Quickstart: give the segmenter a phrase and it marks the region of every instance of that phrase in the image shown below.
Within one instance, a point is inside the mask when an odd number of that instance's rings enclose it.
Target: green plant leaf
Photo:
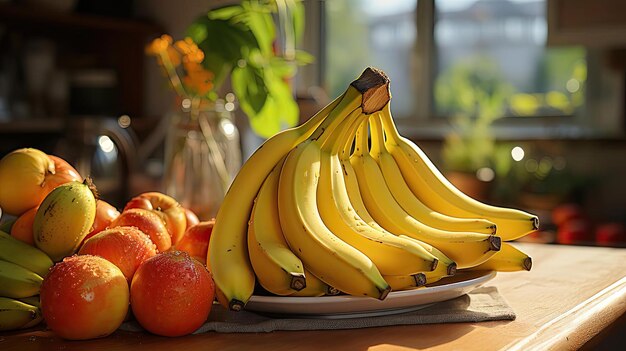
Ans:
[[[285,78],[293,77],[295,74],[297,69],[294,63],[283,59],[279,57],[272,57],[270,60],[270,65],[272,70],[274,74],[280,77]]]
[[[302,50],[296,50],[295,57],[296,62],[300,65],[306,65],[315,62],[315,57],[307,52]]]
[[[304,5],[302,1],[296,1],[290,0],[294,4],[289,6],[292,14],[292,21],[294,29],[294,37],[296,45],[300,44],[302,40],[305,28],[305,9]]]
[[[211,19],[207,16],[202,16],[196,20],[188,30],[187,35],[191,37],[205,53],[205,58],[202,65],[207,69],[215,74],[214,80],[214,84],[219,87],[235,65],[244,58],[242,51],[245,48],[253,48],[258,47],[256,39],[252,33],[245,26],[239,25],[235,25],[226,20]]]
[[[208,14],[208,18],[215,20],[215,19],[220,20],[230,20],[237,16],[242,14],[244,12],[244,8],[240,5],[231,5],[211,10]]]
[[[250,116],[250,123],[253,130],[261,137],[268,138],[280,131],[287,128],[292,127],[297,124],[299,115],[298,107],[292,96],[292,93],[287,83],[267,71],[265,80],[268,84],[270,94],[262,111],[256,115]]]
[[[232,74],[233,89],[239,100],[241,109],[248,117],[253,131],[261,137],[267,138],[286,128],[294,126],[298,120],[298,109],[288,85],[269,68],[262,69],[250,66],[236,67]]]
[[[233,90],[236,96],[238,97],[242,110],[250,117],[254,116],[260,113],[266,104],[268,96],[268,90],[265,83],[263,70],[250,65],[247,65],[243,67],[238,66],[233,69],[231,78]]]
[[[249,28],[256,39],[259,48],[264,56],[270,56],[272,53],[272,46],[275,36],[274,23],[271,14],[262,7],[250,6],[250,10],[246,11],[242,19]]]

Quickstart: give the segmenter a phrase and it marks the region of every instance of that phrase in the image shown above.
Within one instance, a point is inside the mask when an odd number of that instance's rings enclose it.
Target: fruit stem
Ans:
[[[91,177],[89,176],[88,176],[83,180],[82,184],[86,185],[92,193],[96,201],[100,199],[100,195]]]
[[[362,156],[369,153],[368,132],[368,124],[367,119],[361,123],[358,129],[356,135],[356,145],[354,153],[357,156]]]
[[[306,283],[305,276],[302,274],[295,273],[291,273],[292,277],[291,278],[290,287],[298,292],[306,287]]]
[[[416,287],[420,287],[425,285],[426,283],[426,278],[425,274],[421,273],[416,273],[418,274],[414,274],[413,277],[415,281]]]
[[[363,95],[362,107],[364,113],[369,114],[380,111],[389,101],[391,97],[389,86],[390,81],[388,77],[382,70],[372,67],[367,67],[359,78],[350,84],[352,86]]]
[[[489,246],[490,251],[500,251],[501,247],[501,238],[497,236],[493,235],[490,235],[488,241],[489,239],[490,248]]]
[[[523,267],[528,271],[530,271],[532,267],[532,258],[530,257],[528,257],[523,260]]]
[[[447,269],[447,275],[451,276],[455,275],[457,270],[457,266],[454,262],[448,266]]]
[[[229,303],[229,308],[231,311],[235,311],[238,312],[242,310],[244,305],[245,304],[241,301],[235,299],[231,299]]]

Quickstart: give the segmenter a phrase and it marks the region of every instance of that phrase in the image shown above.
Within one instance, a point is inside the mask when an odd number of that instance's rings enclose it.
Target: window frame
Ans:
[[[617,74],[604,64],[607,50],[586,47],[588,72],[587,76],[584,107],[572,115],[548,116],[507,117],[497,120],[493,126],[495,137],[499,140],[539,140],[556,138],[569,140],[586,139],[622,139],[626,137],[624,101],[626,81],[622,70]],[[451,129],[450,119],[435,115],[433,92],[437,69],[437,56],[434,32],[436,17],[435,0],[418,0],[416,11],[416,27],[418,39],[414,46],[414,63],[415,71],[410,73],[416,77],[416,95],[417,103],[414,115],[397,119],[398,129],[409,138],[425,140],[441,140]],[[298,81],[298,88],[303,89],[312,86],[324,87],[325,63],[325,0],[304,0],[307,19],[306,35],[303,42],[303,48],[316,56],[320,62],[303,68],[299,75],[305,78]]]

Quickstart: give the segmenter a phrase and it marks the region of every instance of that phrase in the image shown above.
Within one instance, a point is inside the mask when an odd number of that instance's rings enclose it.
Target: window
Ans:
[[[331,96],[337,96],[345,89],[345,85],[369,65],[381,68],[391,77],[394,115],[404,127],[410,129],[418,126],[421,131],[437,126],[447,126],[447,118],[462,113],[469,114],[476,113],[467,94],[474,94],[474,98],[485,92],[496,96],[491,103],[505,122],[517,126],[514,137],[521,137],[519,125],[540,127],[544,133],[548,124],[554,127],[548,134],[557,134],[562,137],[580,137],[582,129],[598,125],[598,119],[592,123],[581,116],[600,113],[619,100],[619,91],[605,102],[591,101],[587,91],[598,91],[602,87],[617,87],[615,82],[600,82],[600,78],[609,76],[599,63],[598,54],[581,47],[546,47],[547,30],[546,0],[333,0],[322,2],[321,10],[323,21],[321,82]],[[615,113],[616,118],[607,118],[602,128],[610,131],[619,121],[619,113]],[[597,76],[596,82],[587,81],[588,70]],[[536,135],[536,130],[528,132]]]
[[[501,91],[502,113],[507,116],[570,115],[584,104],[584,89],[586,78],[586,51],[581,47],[546,48],[547,27],[545,0],[512,0],[496,1],[474,0],[435,0],[434,40],[436,53],[435,110],[436,115],[447,115],[466,112],[469,107],[463,106],[461,94],[467,94],[470,87],[488,89],[497,89]]]

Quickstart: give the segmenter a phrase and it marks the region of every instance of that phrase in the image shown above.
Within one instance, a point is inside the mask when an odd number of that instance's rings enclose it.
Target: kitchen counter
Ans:
[[[406,350],[421,349],[444,350],[494,350],[501,349],[522,350],[575,349],[598,342],[624,323],[624,318],[619,319],[626,311],[626,249],[530,244],[517,244],[532,256],[534,265],[531,272],[501,273],[485,286],[495,286],[517,314],[517,320],[476,323],[437,324],[326,331],[289,331],[249,334],[225,334],[211,333],[174,338],[159,337],[144,333],[117,332],[107,338],[95,340],[66,342],[43,330],[34,330],[6,333],[0,333],[0,350],[132,350],[148,348],[152,351],[167,350],[380,350]]]

